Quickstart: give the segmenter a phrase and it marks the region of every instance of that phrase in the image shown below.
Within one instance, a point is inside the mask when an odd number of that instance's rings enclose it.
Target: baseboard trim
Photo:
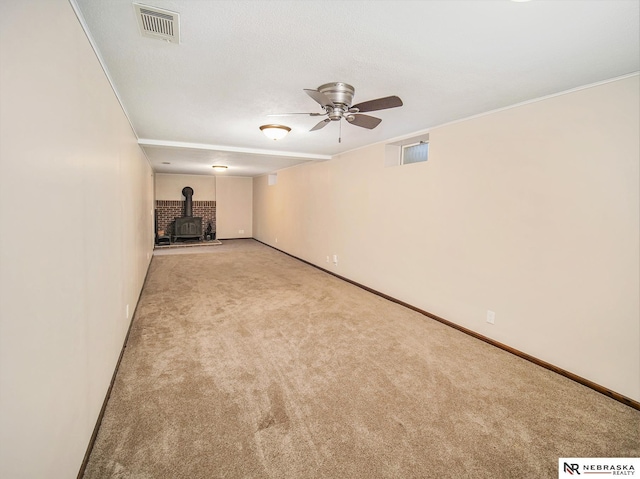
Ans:
[[[221,241],[223,240],[226,241],[240,240],[253,239],[255,238],[249,237],[234,237],[230,238],[216,238]]]
[[[640,402],[632,399],[587,379],[570,372],[552,364],[530,355],[505,344],[501,343],[469,329],[398,299],[378,291],[305,260],[254,238],[257,241],[269,247],[333,276],[378,296],[412,310],[464,333],[546,369],[554,372],[587,387],[607,396],[632,408],[640,411]]]
[[[143,283],[134,309],[131,318],[123,343],[114,371],[101,408],[81,464],[77,477],[77,479],[83,479],[89,459],[95,443],[106,409],[108,402],[110,398],[117,375],[128,341],[132,327],[140,297],[146,284],[151,264],[154,258],[152,254],[149,262]]]

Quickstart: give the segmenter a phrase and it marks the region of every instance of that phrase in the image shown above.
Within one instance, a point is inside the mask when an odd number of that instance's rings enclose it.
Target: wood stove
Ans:
[[[173,241],[179,238],[186,239],[193,238],[202,239],[203,234],[202,217],[192,217],[192,198],[194,191],[191,187],[188,186],[183,188],[182,193],[185,198],[185,203],[184,216],[180,218],[175,219],[173,231]]]

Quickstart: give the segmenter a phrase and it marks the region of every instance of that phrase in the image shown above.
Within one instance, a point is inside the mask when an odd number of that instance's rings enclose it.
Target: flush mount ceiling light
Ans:
[[[224,171],[229,167],[222,165],[215,165],[211,167],[216,171]]]
[[[281,139],[285,137],[287,133],[291,131],[291,128],[283,125],[273,124],[264,125],[260,126],[260,130],[269,138],[275,140]]]

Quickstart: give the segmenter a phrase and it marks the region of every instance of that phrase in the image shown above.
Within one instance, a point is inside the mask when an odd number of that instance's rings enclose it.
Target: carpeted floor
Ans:
[[[236,240],[198,253],[155,256],[134,319],[131,334],[84,478],[253,478],[557,478],[558,457],[624,457],[640,455],[640,412],[560,376],[340,280],[252,240]]]

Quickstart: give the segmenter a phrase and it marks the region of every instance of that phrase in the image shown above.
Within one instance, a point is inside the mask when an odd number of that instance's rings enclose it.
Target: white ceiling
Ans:
[[[634,72],[640,71],[640,2],[636,0],[534,0],[523,4],[505,0],[352,1],[310,0],[146,0],[142,3],[180,13],[181,44],[177,45],[141,36],[131,0],[71,0],[106,70],[156,173],[214,174],[211,164],[228,164],[227,175],[258,176],[305,161],[325,160],[336,154],[370,144],[424,131],[448,122]],[[321,112],[321,107],[303,92],[331,81],[347,82],[356,88],[354,103],[392,95],[401,96],[404,107],[369,113],[384,120],[372,131],[342,122],[342,142],[338,144],[338,124],[334,121],[320,131],[308,132],[320,119],[304,116],[272,118],[269,114],[288,112]],[[276,122],[288,125],[293,131],[281,141],[268,140],[259,130],[259,125]]]

